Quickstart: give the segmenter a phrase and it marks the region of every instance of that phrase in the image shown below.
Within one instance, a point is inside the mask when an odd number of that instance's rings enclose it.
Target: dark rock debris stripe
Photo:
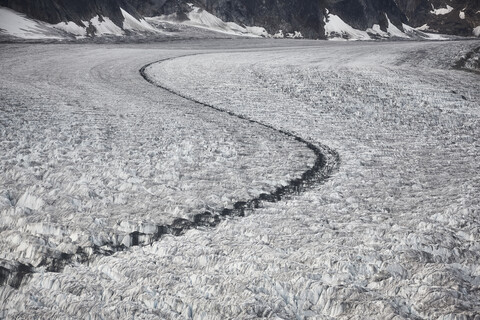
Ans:
[[[245,213],[261,207],[262,202],[277,202],[286,196],[298,194],[318,183],[325,181],[339,165],[340,161],[338,153],[325,145],[317,146],[295,134],[230,111],[200,101],[157,83],[148,77],[145,71],[151,65],[179,58],[199,54],[190,54],[184,56],[169,58],[156,61],[146,65],[140,69],[141,76],[150,83],[179,97],[248,122],[256,124],[280,133],[301,143],[314,152],[316,159],[314,165],[303,173],[301,177],[289,181],[288,185],[277,187],[272,193],[262,193],[258,197],[244,201],[235,202],[232,209],[224,208],[217,211],[213,210],[195,214],[192,220],[177,218],[169,225],[157,225],[155,234],[147,234],[136,231],[129,234],[131,246],[147,245],[159,240],[164,235],[180,236],[188,230],[199,227],[214,227],[228,217],[244,217]],[[37,268],[44,267],[48,272],[61,272],[66,265],[76,263],[87,263],[97,256],[107,256],[119,251],[124,251],[130,247],[121,244],[107,243],[102,246],[96,246],[85,248],[79,247],[75,254],[55,253],[43,260],[38,267],[35,267],[17,262],[5,261],[0,260],[0,285],[7,284],[17,289],[28,274],[34,273]]]

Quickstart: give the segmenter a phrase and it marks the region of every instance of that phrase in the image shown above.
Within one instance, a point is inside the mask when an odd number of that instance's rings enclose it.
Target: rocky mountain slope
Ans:
[[[427,25],[430,30],[448,34],[453,34],[465,36],[470,36],[474,31],[474,29],[480,25],[480,1],[476,0],[398,0],[399,7],[406,16],[410,25],[417,27]],[[480,36],[480,29],[475,30],[476,36]]]
[[[205,10],[225,22],[234,22],[240,26],[256,26],[265,28],[270,35],[300,34],[304,37],[311,38],[339,37],[348,38],[358,38],[357,32],[350,29],[351,28],[369,33],[359,38],[386,37],[399,36],[399,32],[391,32],[392,28],[407,33],[412,30],[408,26],[422,31],[465,36],[480,36],[480,2],[476,0],[323,0],[316,1],[306,0],[260,0],[146,0],[39,0],[35,1],[23,0],[0,0],[0,6],[9,8],[35,19],[53,24],[73,22],[86,30],[86,35],[92,36],[98,33],[98,25],[106,18],[120,28],[124,29],[125,14],[121,9],[139,21],[144,17],[172,17],[179,22],[189,21],[189,13],[193,10]],[[96,24],[91,22],[97,16]]]

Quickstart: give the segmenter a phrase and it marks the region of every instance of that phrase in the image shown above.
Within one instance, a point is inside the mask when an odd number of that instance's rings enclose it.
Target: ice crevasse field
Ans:
[[[474,319],[480,315],[480,223],[479,219],[480,167],[480,74],[451,68],[457,61],[479,46],[479,41],[355,43],[347,42],[276,42],[264,40],[210,41],[141,45],[4,45],[1,52],[0,105],[0,266],[6,270],[17,262],[33,267],[17,287],[5,284],[0,287],[0,316],[7,318],[75,318],[254,319],[262,317],[277,319]],[[136,231],[149,236],[160,225],[207,210],[216,211],[287,184],[314,165],[314,154],[298,141],[266,127],[198,104],[192,100],[215,106],[335,150],[340,159],[328,178],[305,191],[273,203],[265,202],[242,218],[228,218],[214,228],[193,228],[180,236],[166,235],[146,246],[132,246],[130,234]],[[47,269],[64,255],[74,256],[81,251],[88,261],[72,260],[54,273]],[[151,65],[144,70],[152,85],[138,71],[150,62],[171,58]]]

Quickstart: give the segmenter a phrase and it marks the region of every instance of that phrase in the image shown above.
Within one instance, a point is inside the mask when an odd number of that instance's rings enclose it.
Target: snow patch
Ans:
[[[431,40],[448,40],[448,37],[445,36],[440,34],[436,34],[424,32],[420,31],[422,30],[428,30],[428,26],[426,25],[423,26],[418,28],[414,28],[405,24],[402,24],[402,27],[406,34],[407,34],[414,37],[416,36],[424,39]]]
[[[387,31],[392,37],[405,38],[409,38],[406,34],[396,27],[390,20],[387,14],[385,14],[385,16],[388,22]]]
[[[279,39],[285,38],[296,39],[302,39],[303,37],[302,33],[298,31],[295,31],[291,33],[285,32],[283,30],[279,30],[272,36],[271,37]]]
[[[332,14],[328,13],[328,19],[324,19],[325,25],[325,34],[327,38],[334,39],[359,40],[372,40],[366,31],[359,30],[352,27],[343,21],[339,16]]]
[[[302,33],[298,31],[294,31],[293,33],[287,33],[286,36],[288,38],[299,39],[303,38],[303,37]]]
[[[187,15],[187,19],[185,19],[176,13],[148,18],[151,22],[166,22],[180,24],[227,34],[244,36],[255,37],[268,37],[270,36],[264,28],[255,26],[245,27],[239,25],[233,22],[226,22],[205,10],[192,4],[189,4],[191,10]]]
[[[90,22],[95,28],[96,30],[96,35],[109,35],[122,36],[124,35],[124,31],[113,22],[110,18],[106,17],[101,17],[97,15],[97,16],[91,19]],[[87,22],[83,22],[87,24],[89,23]]]
[[[460,11],[459,14],[459,18],[461,19],[465,19],[465,12],[464,11]]]
[[[428,24],[425,24],[421,26],[416,28],[415,29],[415,30],[422,31],[424,31],[429,30],[430,26],[429,28]]]
[[[10,9],[4,7],[0,7],[0,33],[5,33],[17,37],[27,39],[57,39],[60,37],[53,35],[48,35],[48,24],[31,19],[22,14]]]
[[[428,33],[424,33],[426,39],[431,40],[447,40],[450,39],[446,36],[441,34]]]
[[[268,37],[270,36],[266,30],[266,29],[262,27],[252,26],[253,27],[246,26],[245,28],[249,34],[250,33],[261,37]]]
[[[368,28],[366,31],[369,33],[375,34],[380,36],[383,37],[388,37],[388,33],[384,32],[386,31],[381,30],[380,25],[376,24],[375,24],[371,27],[373,28]]]
[[[105,35],[124,36],[125,32],[122,28],[116,25],[110,18],[97,16],[88,21],[82,21],[84,26],[79,25],[71,21],[58,23],[53,25],[48,23],[31,19],[24,15],[13,10],[4,7],[0,7],[0,33],[2,33],[25,39],[64,39],[70,36],[77,38],[83,38],[87,36],[87,27],[92,26],[96,28],[95,35],[100,36]],[[126,30],[132,30],[151,33],[160,31],[143,19],[138,20],[122,9],[121,10],[125,19],[122,27]]]
[[[473,29],[473,33],[476,37],[480,37],[480,26],[478,26]]]
[[[446,5],[446,8],[441,8],[435,9],[432,4],[432,8],[433,10],[429,12],[436,15],[445,15],[453,11],[453,7]]]
[[[146,21],[147,20],[141,19],[139,20],[134,17],[122,8],[120,8],[121,11],[124,18],[123,27],[124,30],[139,31],[152,32],[154,33],[159,31],[159,30],[155,28]]]
[[[284,38],[285,36],[283,30],[279,30],[271,37],[276,38]]]
[[[87,35],[86,28],[78,25],[75,23],[71,21],[67,22],[62,22],[57,24],[53,26],[55,28],[63,31],[76,36],[79,37],[84,37]]]

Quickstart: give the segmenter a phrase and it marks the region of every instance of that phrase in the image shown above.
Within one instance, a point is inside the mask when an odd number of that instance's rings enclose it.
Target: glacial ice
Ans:
[[[119,318],[210,319],[271,317],[280,319],[423,318],[475,318],[480,312],[478,289],[480,283],[479,168],[479,113],[478,74],[450,69],[455,60],[480,44],[472,42],[317,43],[301,42],[265,42],[265,46],[287,46],[282,48],[259,48],[258,42],[197,42],[139,46],[86,46],[80,51],[74,46],[7,46],[0,52],[4,76],[0,78],[1,190],[0,266],[19,275],[16,261],[36,266],[16,289],[8,284],[0,287],[0,316],[7,318]],[[342,160],[337,172],[326,181],[305,192],[276,203],[267,203],[242,218],[233,218],[220,222],[216,228],[191,229],[181,236],[166,235],[149,246],[135,246],[110,255],[93,254],[93,247],[109,241],[130,245],[132,229],[149,235],[155,224],[187,216],[187,211],[231,205],[233,201],[267,190],[300,174],[313,163],[310,151],[276,133],[188,102],[147,83],[137,72],[143,66],[158,59],[200,52],[210,53],[180,58],[152,65],[147,71],[159,84],[196,99],[294,133],[314,143],[324,144],[338,151]],[[40,264],[44,258],[75,252],[79,247],[92,254],[88,264],[72,261],[59,272],[49,272]],[[222,53],[225,47],[245,46],[241,52]]]

